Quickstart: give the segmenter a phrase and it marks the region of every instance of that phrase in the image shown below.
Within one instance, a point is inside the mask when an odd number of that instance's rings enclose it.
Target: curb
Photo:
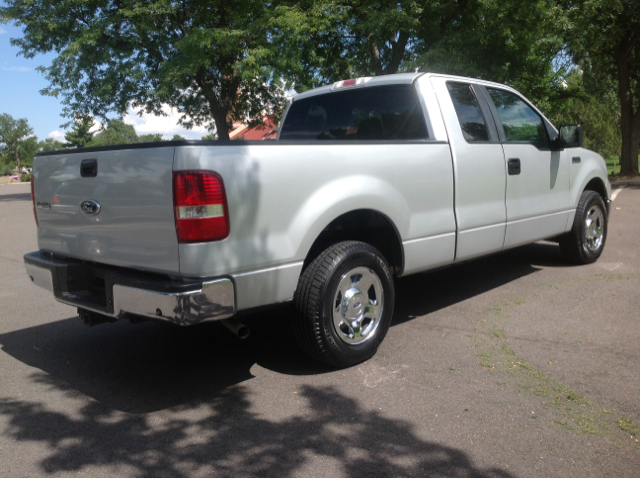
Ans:
[[[640,185],[640,178],[635,178],[631,179],[620,179],[612,181],[611,184],[613,186],[634,185]]]

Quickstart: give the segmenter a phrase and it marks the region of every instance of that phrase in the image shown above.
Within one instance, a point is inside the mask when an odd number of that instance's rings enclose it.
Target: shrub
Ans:
[[[21,174],[20,177],[20,182],[30,182],[31,180],[31,174],[27,173],[25,174]]]

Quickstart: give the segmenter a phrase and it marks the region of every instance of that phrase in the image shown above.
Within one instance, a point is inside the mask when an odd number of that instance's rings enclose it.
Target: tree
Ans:
[[[67,132],[65,135],[66,144],[64,146],[68,148],[80,148],[89,146],[93,138],[94,134],[90,131],[95,125],[94,119],[88,115],[75,116],[75,121],[71,131]]]
[[[545,109],[552,109],[577,93],[564,87],[564,77],[570,69],[557,63],[557,59],[564,46],[562,35],[566,22],[565,10],[553,0],[533,0],[526,2],[519,0],[402,0],[391,2],[384,0],[354,0],[343,2],[322,2],[306,0],[284,9],[276,21],[280,34],[271,38],[278,43],[284,59],[280,66],[299,91],[354,76],[371,76],[401,72],[426,71],[476,77],[513,85]]]
[[[180,135],[176,134],[172,137],[171,141],[182,141],[187,139],[183,137]]]
[[[65,144],[59,141],[52,138],[45,138],[47,139],[37,142],[37,151],[40,152],[52,151],[65,149]]]
[[[43,93],[62,97],[67,117],[77,112],[106,119],[110,111],[122,116],[130,106],[143,107],[146,112],[160,113],[163,102],[174,107],[182,114],[180,122],[185,126],[204,125],[211,129],[215,126],[221,139],[228,139],[228,131],[233,119],[261,121],[264,109],[268,114],[282,107],[282,90],[278,87],[279,77],[271,66],[277,63],[279,56],[269,35],[274,32],[273,18],[278,12],[278,2],[247,0],[241,2],[181,0],[8,0],[0,10],[0,20],[19,22],[23,27],[24,37],[11,40],[27,58],[53,50],[58,54],[50,66],[42,69],[50,83]]]
[[[217,134],[216,132],[211,132],[201,137],[201,140],[206,141],[216,140],[218,139]]]
[[[27,162],[32,160],[37,147],[37,139],[33,134],[33,130],[28,124],[27,119],[21,119],[15,120],[10,114],[0,114],[0,152],[8,161],[15,162],[19,173],[20,171],[20,161]]]
[[[583,125],[585,147],[597,152],[606,158],[619,155],[621,146],[620,123],[620,110],[615,85],[599,83],[594,84],[591,77],[585,78],[584,72],[575,67],[572,72],[566,77],[567,88],[576,93],[575,97],[569,99],[562,104],[554,105],[558,108],[550,112],[549,119],[557,125],[577,123]]]
[[[157,134],[147,134],[138,136],[138,143],[156,142],[160,142],[163,141],[163,135],[159,133]]]
[[[577,63],[583,68],[585,75],[602,84],[611,83],[615,84],[620,108],[621,147],[620,159],[621,173],[627,175],[635,175],[639,174],[638,159],[640,145],[640,2],[617,0],[574,0],[561,2],[567,8],[571,20],[569,42],[569,47]]]
[[[88,146],[105,146],[137,143],[139,142],[139,138],[133,126],[129,125],[118,119],[112,119],[107,121],[107,125],[106,128],[99,132]]]

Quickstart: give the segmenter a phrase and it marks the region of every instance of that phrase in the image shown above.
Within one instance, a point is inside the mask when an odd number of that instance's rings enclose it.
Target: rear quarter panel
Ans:
[[[341,143],[317,142],[288,144],[279,142],[255,144],[238,142],[238,146],[186,146],[175,148],[174,170],[214,170],[223,178],[227,197],[231,231],[228,238],[220,242],[180,245],[180,271],[183,276],[200,277],[230,275],[236,280],[238,309],[290,299],[294,292],[304,259],[314,240],[331,221],[347,212],[360,209],[372,209],[384,214],[394,223],[403,242],[415,243],[428,238],[449,234],[451,246],[451,262],[455,240],[455,219],[453,213],[453,176],[449,145],[445,143]],[[426,268],[433,260],[428,255],[410,260],[415,264],[404,265],[414,269]]]

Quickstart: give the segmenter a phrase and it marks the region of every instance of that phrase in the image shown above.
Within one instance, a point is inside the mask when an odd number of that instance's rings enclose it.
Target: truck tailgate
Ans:
[[[34,194],[39,225],[38,232],[39,248],[43,251],[101,263],[175,274],[179,273],[179,254],[173,209],[172,172],[174,148],[166,146],[155,148],[138,148],[91,152],[67,152],[36,157],[34,161]],[[83,159],[85,166],[95,164],[98,168],[94,177],[89,169],[81,176],[81,166]],[[91,215],[98,207],[81,209],[81,203],[91,201],[99,205],[99,212]]]

